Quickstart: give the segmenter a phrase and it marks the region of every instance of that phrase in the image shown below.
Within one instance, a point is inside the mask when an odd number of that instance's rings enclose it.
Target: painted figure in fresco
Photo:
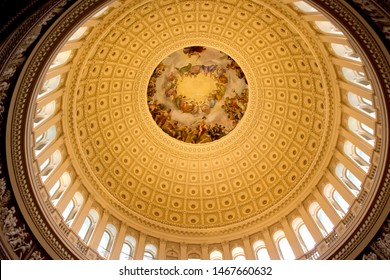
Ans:
[[[217,66],[218,65],[213,64],[215,65],[207,65],[209,66],[203,65],[202,64],[201,69],[205,76],[208,76],[209,73],[210,75],[216,70]]]
[[[180,68],[176,68],[176,69],[179,73],[181,77],[189,75],[188,74],[188,73],[190,70],[192,66],[191,62],[190,64],[189,62],[187,65]]]
[[[227,65],[227,68],[235,71],[236,75],[239,79],[244,79],[244,80],[247,85],[247,81],[244,73],[243,72],[241,68],[233,59],[229,57],[230,59],[230,64]]]
[[[196,65],[192,66],[189,70],[189,76],[195,76],[199,74],[202,68],[201,69],[202,65]]]
[[[201,46],[190,46],[192,47],[187,47],[183,49],[184,54],[187,54],[190,59],[193,55],[195,55],[199,57],[202,52],[206,50],[206,48]]]

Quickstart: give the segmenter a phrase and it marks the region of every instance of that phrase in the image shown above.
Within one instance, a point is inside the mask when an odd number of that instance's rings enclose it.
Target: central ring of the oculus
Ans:
[[[209,47],[193,46],[175,52],[166,57],[155,69],[150,79],[147,91],[149,110],[153,119],[160,128],[171,137],[184,142],[194,144],[200,144],[215,141],[225,136],[235,128],[244,115],[247,106],[249,94],[247,81],[243,72],[238,64],[228,55],[218,50]]]

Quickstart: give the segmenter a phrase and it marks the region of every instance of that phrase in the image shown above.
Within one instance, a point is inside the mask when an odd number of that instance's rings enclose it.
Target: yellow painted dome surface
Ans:
[[[334,109],[338,101],[330,77],[332,70],[322,53],[323,47],[305,23],[294,18],[294,13],[284,4],[270,0],[257,4],[253,1],[231,0],[225,1],[142,1],[137,5],[125,5],[120,9],[115,9],[105,17],[101,25],[96,27],[86,40],[87,47],[77,54],[74,72],[68,77],[69,94],[65,102],[67,130],[72,134],[67,140],[74,163],[84,184],[92,194],[100,197],[125,219],[134,223],[152,226],[161,231],[191,234],[219,234],[233,230],[235,226],[250,228],[269,221],[276,215],[283,215],[288,207],[312,191],[329,162],[329,154],[335,144],[330,136],[336,125]],[[151,78],[162,61],[170,55],[192,46],[199,46],[220,51],[233,59],[245,74],[249,95],[245,113],[235,128],[222,138],[197,145],[180,141],[162,130],[151,114],[148,104],[148,88]],[[200,73],[198,77],[185,76],[176,90],[184,92],[200,81],[207,85],[199,95],[191,96],[195,101],[204,101],[215,88],[214,79]]]

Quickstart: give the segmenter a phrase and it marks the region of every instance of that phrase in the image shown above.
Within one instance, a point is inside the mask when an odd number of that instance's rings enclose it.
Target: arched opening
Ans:
[[[157,249],[155,245],[148,243],[145,247],[143,259],[146,260],[155,260],[157,257]]]
[[[279,230],[280,231],[275,232],[273,236],[274,240],[280,256],[282,260],[293,260],[296,258],[295,255],[292,250],[290,244],[285,235],[283,231]]]
[[[234,249],[233,247],[232,254],[233,260],[246,260],[244,249],[241,247],[235,247]]]
[[[101,240],[98,247],[98,250],[97,250],[100,255],[105,258],[108,259],[109,256],[111,252],[112,248],[117,232],[117,230],[115,226],[111,224],[108,224],[104,232]]]
[[[211,252],[210,255],[210,260],[223,260],[223,256],[221,252],[219,250],[215,250]]]

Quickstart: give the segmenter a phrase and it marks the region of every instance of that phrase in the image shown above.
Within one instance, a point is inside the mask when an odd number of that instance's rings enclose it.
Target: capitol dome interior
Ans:
[[[26,2],[13,17],[9,16],[1,31],[6,37],[0,44],[1,136],[0,194],[1,208],[0,259],[111,260],[252,260],[390,259],[389,147],[390,67],[389,61],[390,21],[387,1],[210,0],[61,0]]]

